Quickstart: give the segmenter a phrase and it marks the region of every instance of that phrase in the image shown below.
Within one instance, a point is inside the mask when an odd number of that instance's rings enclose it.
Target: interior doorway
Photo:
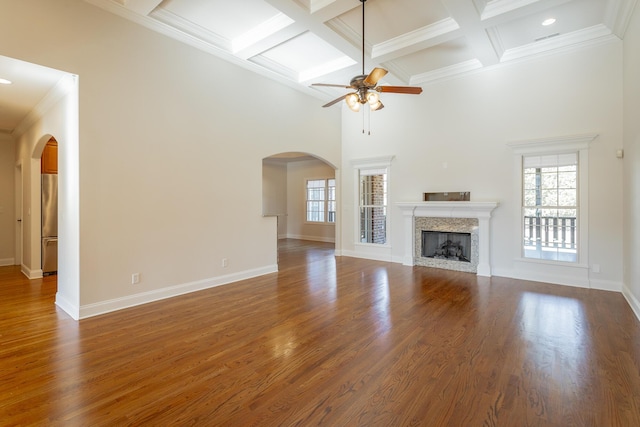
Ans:
[[[312,154],[296,152],[287,152],[272,155],[263,159],[262,182],[262,196],[263,216],[274,218],[274,226],[277,230],[277,238],[274,242],[276,254],[279,248],[278,241],[284,239],[293,239],[329,243],[336,249],[339,244],[340,217],[337,213],[340,205],[339,194],[339,173],[334,165]]]

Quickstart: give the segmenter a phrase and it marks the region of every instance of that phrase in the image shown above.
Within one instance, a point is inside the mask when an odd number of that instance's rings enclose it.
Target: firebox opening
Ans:
[[[428,231],[422,230],[422,257],[438,259],[445,259],[453,261],[470,262],[471,233],[444,232],[436,231]]]

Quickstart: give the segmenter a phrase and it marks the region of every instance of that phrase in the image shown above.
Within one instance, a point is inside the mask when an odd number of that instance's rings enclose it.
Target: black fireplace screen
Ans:
[[[470,262],[471,234],[467,233],[428,231],[422,230],[422,257],[438,259],[445,259],[455,261]]]

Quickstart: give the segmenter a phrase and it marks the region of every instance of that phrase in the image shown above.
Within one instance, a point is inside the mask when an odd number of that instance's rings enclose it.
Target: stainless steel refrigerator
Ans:
[[[58,238],[58,174],[42,174],[42,201],[41,205],[42,221],[42,258],[41,258],[43,274],[51,274],[57,272]]]

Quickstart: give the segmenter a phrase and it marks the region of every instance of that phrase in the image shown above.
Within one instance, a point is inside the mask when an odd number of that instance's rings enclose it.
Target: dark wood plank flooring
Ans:
[[[294,240],[281,241],[280,272],[75,322],[54,306],[56,276],[28,282],[15,267],[0,267],[0,425],[118,426],[133,425],[170,426],[312,426],[640,426],[640,326],[621,294],[416,267],[344,257],[334,258],[332,245]]]

